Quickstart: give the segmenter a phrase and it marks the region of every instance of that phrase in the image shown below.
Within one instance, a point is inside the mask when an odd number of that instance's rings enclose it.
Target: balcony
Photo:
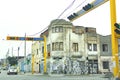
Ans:
[[[57,57],[62,58],[64,55],[64,51],[52,51],[51,53],[51,57]]]
[[[98,54],[98,52],[88,52],[88,55],[93,56],[99,55]]]
[[[76,58],[82,58],[83,54],[82,56],[82,52],[71,52],[71,57]]]

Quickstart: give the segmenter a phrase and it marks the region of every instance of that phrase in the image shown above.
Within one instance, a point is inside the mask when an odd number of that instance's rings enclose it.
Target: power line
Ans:
[[[85,0],[74,9],[72,10],[74,11],[87,1],[88,0]]]
[[[71,4],[59,15],[57,19],[58,19],[66,12],[64,11],[66,11],[71,7],[72,7],[76,0],[73,0]],[[26,35],[29,36],[34,36],[43,32],[47,29],[49,28],[47,27],[45,28],[39,32],[36,33],[31,35]],[[84,0],[81,4],[77,6],[74,10],[81,6],[86,0]],[[59,20],[56,22],[58,23],[59,21]],[[71,12],[72,12],[72,11],[71,10]]]
[[[34,36],[43,32],[47,29],[49,28],[47,27],[45,28],[39,32],[36,33],[31,35],[26,35],[29,36]]]
[[[64,17],[62,18],[64,18],[70,14],[78,8],[82,6],[87,0],[85,0],[75,8]]]
[[[59,19],[64,13],[66,11],[73,5],[76,0],[73,0],[71,4],[59,15],[57,19]]]
[[[75,0],[63,11],[60,15],[59,15],[57,19],[58,19],[63,15],[63,13],[67,10],[74,4]],[[69,14],[68,14],[64,17],[62,18],[65,18],[67,16],[78,8],[84,4],[87,0],[85,0],[74,9],[70,12],[69,13]],[[59,23],[59,20],[57,20],[56,23],[56,24]]]

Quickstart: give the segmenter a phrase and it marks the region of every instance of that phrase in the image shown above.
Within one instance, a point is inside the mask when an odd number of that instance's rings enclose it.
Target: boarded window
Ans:
[[[109,69],[109,61],[103,61],[103,69]]]
[[[93,51],[97,51],[97,44],[93,44]]]
[[[73,51],[78,52],[78,43],[73,43]]]
[[[106,52],[108,51],[108,44],[103,44],[102,47],[103,51]]]
[[[55,48],[55,43],[52,43],[52,49],[54,52]]]
[[[59,50],[62,51],[63,51],[63,42],[60,42],[59,45]]]
[[[52,50],[55,51],[63,51],[63,42],[56,42],[52,43]]]

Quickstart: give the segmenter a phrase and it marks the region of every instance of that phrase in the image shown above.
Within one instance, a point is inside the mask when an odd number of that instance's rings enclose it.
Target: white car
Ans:
[[[11,66],[8,70],[7,74],[9,75],[12,74],[16,74],[17,76],[18,73],[17,68],[13,66]]]

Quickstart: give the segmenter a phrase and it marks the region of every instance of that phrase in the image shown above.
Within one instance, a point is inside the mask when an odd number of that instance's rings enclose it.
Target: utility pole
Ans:
[[[26,58],[26,34],[25,32],[25,36],[24,47],[24,58]]]
[[[82,9],[75,13],[74,13],[67,17],[70,21],[73,21],[78,18],[89,12],[94,9],[108,1],[110,1],[110,11],[111,25],[111,38],[112,42],[111,40],[112,46],[112,56],[113,70],[114,77],[120,78],[119,69],[119,62],[118,47],[118,40],[120,37],[120,24],[115,24],[116,22],[116,0],[94,0],[94,1],[90,3],[87,5],[85,5]],[[117,28],[115,28],[116,25]],[[119,28],[118,29],[118,30],[115,29]]]
[[[32,54],[32,74],[34,74],[34,54]]]
[[[25,71],[26,67],[26,34],[25,32],[25,36],[24,47],[24,72],[27,72]]]
[[[12,58],[13,56],[13,46],[12,48]]]
[[[44,73],[46,73],[47,69],[46,58],[47,58],[47,54],[46,41],[46,36],[42,36],[44,37]]]
[[[19,53],[20,47],[18,47],[18,61],[19,59]]]
[[[8,62],[9,52],[9,48],[6,55],[6,63],[8,67]]]
[[[118,49],[118,37],[116,37],[117,35],[115,32],[115,28],[114,24],[116,23],[116,3],[115,5],[116,1],[117,0],[110,0],[110,6],[111,20],[111,32],[112,46],[112,55],[113,67],[113,71],[114,77],[117,77],[115,78],[119,77],[119,62]]]

